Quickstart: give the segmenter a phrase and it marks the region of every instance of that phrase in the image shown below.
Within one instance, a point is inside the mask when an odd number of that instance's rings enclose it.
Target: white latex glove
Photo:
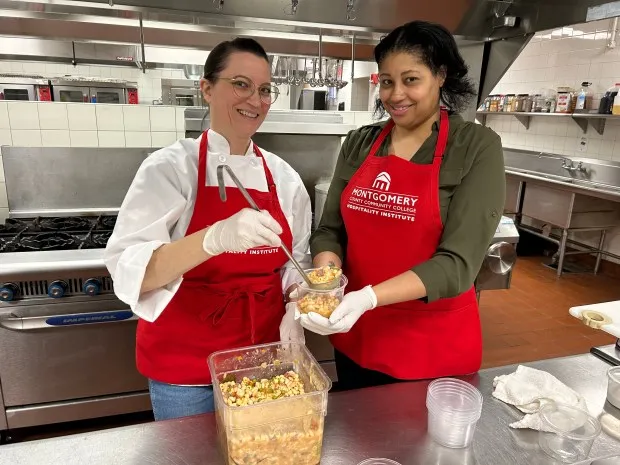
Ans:
[[[276,220],[266,211],[259,212],[252,209],[246,208],[226,219],[217,222],[208,228],[203,241],[203,250],[211,256],[216,256],[226,252],[244,252],[252,248],[264,246],[278,247],[282,244],[279,236],[282,232],[282,228]]]
[[[286,342],[288,341],[295,342],[305,343],[305,339],[304,330],[300,323],[296,318],[297,306],[295,302],[291,302],[286,305],[286,312],[282,320],[279,328],[280,330],[280,337],[281,341]]]
[[[348,332],[365,312],[374,309],[377,305],[377,298],[371,286],[366,286],[363,289],[346,294],[340,304],[334,311],[329,319],[315,313],[303,314],[299,315],[302,327],[321,335],[328,335],[338,333],[344,333]]]

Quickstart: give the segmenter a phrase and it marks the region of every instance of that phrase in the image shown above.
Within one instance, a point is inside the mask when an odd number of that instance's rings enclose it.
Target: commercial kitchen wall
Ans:
[[[597,108],[602,96],[608,88],[620,81],[620,43],[615,47],[608,47],[611,36],[611,20],[604,20],[537,33],[493,90],[492,94],[523,93],[533,94],[566,85],[578,90],[584,81],[592,82],[593,99],[591,108]],[[531,117],[529,130],[513,117],[492,115],[487,118],[487,124],[499,134],[505,147],[548,152],[569,156],[584,157],[620,162],[620,121],[608,120],[602,137],[590,127],[585,135],[579,126],[570,118]],[[616,228],[607,236],[606,249],[612,253],[620,255],[620,228]],[[576,236],[595,246],[598,238],[596,234]],[[581,144],[585,136],[586,145]]]
[[[0,146],[7,145],[34,147],[152,147],[156,150],[184,137],[184,108],[155,105],[120,105],[71,103],[67,104],[52,102],[41,103],[33,102],[0,102]],[[340,112],[345,123],[361,126],[372,122],[370,112]],[[8,203],[2,161],[0,155],[0,223],[8,216]]]

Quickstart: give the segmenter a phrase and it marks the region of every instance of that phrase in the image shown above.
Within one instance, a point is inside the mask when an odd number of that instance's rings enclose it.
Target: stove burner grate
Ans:
[[[89,230],[92,226],[92,221],[86,218],[78,217],[55,217],[51,218],[40,218],[35,221],[41,231],[80,231]]]
[[[48,232],[36,234],[37,235],[23,237],[19,242],[19,248],[25,251],[39,251],[62,250],[70,249],[75,245],[76,241],[75,237],[69,234],[61,232]]]

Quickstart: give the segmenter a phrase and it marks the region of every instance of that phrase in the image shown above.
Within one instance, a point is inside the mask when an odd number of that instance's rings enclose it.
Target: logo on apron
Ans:
[[[372,186],[373,188],[385,191],[389,191],[390,186],[391,182],[391,178],[389,174],[386,172],[380,172],[376,177],[374,181]]]
[[[415,221],[416,211],[417,195],[404,194],[389,192],[392,182],[390,174],[385,171],[381,171],[374,179],[371,187],[361,186],[354,186],[347,202],[347,208],[361,212],[369,215],[373,215],[405,221]]]

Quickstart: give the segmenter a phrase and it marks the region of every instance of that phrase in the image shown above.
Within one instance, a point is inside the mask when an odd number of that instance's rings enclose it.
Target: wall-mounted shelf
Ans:
[[[607,120],[613,119],[620,120],[620,116],[614,115],[609,115],[593,113],[571,113],[573,114],[557,113],[527,112],[498,112],[478,111],[476,114],[481,124],[486,125],[487,115],[509,116],[513,116],[527,129],[529,129],[531,117],[560,118],[571,118],[582,130],[584,134],[587,133],[588,126],[592,126],[598,134],[603,135]]]

